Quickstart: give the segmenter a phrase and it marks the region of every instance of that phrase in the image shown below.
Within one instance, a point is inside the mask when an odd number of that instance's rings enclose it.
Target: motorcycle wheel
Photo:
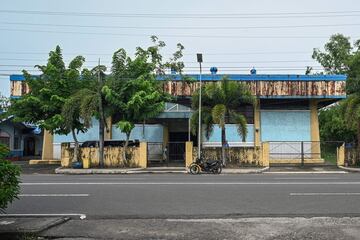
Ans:
[[[222,166],[220,165],[218,166],[217,167],[213,169],[213,174],[221,174],[222,170]]]
[[[189,170],[191,174],[199,174],[200,173],[200,169],[199,165],[195,164],[193,164],[189,166]]]

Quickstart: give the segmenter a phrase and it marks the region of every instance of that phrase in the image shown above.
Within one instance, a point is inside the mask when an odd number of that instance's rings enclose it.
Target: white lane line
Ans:
[[[282,171],[266,172],[265,170],[264,174],[345,174],[349,172],[343,171],[297,171],[299,172],[293,171]]]
[[[340,178],[334,178],[332,177],[326,178],[327,177],[323,178],[314,178],[308,177],[310,178],[302,177],[280,177],[276,178],[273,179],[277,180],[335,180]]]
[[[23,186],[48,185],[360,185],[360,182],[29,182],[27,183],[19,183]]]
[[[290,196],[360,196],[360,193],[290,193]]]
[[[86,218],[86,214],[76,213],[70,213],[66,214],[67,213],[63,214],[0,214],[0,218],[3,217],[79,217],[80,219],[84,219]]]
[[[87,197],[90,195],[88,194],[20,194],[17,196],[22,197]]]

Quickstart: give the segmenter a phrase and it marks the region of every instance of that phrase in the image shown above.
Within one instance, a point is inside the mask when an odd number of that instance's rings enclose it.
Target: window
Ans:
[[[16,136],[14,138],[14,149],[19,149],[20,148],[19,145],[19,138],[20,137]]]
[[[10,147],[10,138],[8,137],[0,137],[0,144],[2,144],[8,147]]]

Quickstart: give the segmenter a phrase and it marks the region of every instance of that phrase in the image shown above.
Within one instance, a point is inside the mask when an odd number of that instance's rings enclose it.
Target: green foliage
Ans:
[[[72,60],[67,69],[63,60],[62,52],[59,46],[57,46],[54,51],[50,52],[47,64],[42,66],[36,64],[36,67],[43,73],[38,77],[31,76],[28,72],[24,71],[23,72],[25,79],[31,90],[31,92],[25,95],[20,99],[13,100],[8,113],[15,115],[15,121],[32,123],[36,124],[52,133],[63,134],[67,134],[73,129],[83,130],[83,125],[76,119],[73,121],[65,123],[62,109],[68,98],[84,85],[85,82],[81,81],[80,74],[81,76],[80,70],[85,60],[82,56],[77,56]]]
[[[346,102],[342,102],[339,104],[337,104],[319,111],[319,123],[320,137],[322,141],[340,141],[353,142],[356,138],[356,126],[353,125],[351,126],[346,122],[345,117]]]
[[[7,147],[5,146],[0,144],[0,211],[4,211],[5,209],[8,205],[10,203],[15,199],[17,199],[17,195],[20,193],[20,189],[19,184],[20,182],[18,177],[20,176],[20,168],[17,166],[13,165],[10,161],[4,160],[4,157],[8,155],[9,151]]]
[[[224,122],[227,123],[231,122],[237,124],[239,133],[241,133],[244,142],[247,133],[246,126],[246,119],[239,111],[244,104],[255,104],[255,99],[251,92],[245,84],[234,81],[230,81],[228,77],[224,77],[221,82],[209,83],[202,87],[202,122],[205,128],[206,135],[207,139],[212,133],[214,124],[219,124],[221,128],[225,126]],[[199,89],[192,95],[192,107],[196,112],[192,115],[191,124],[192,133],[196,134],[198,125],[199,93]]]
[[[323,52],[318,49],[314,49],[313,53],[312,58],[316,60],[325,68],[325,72],[329,74],[344,74],[348,72],[349,67],[349,63],[351,56],[352,47],[348,37],[346,37],[341,34],[336,34],[331,36],[329,41],[324,45],[325,52]]]
[[[135,126],[132,122],[126,121],[119,121],[116,126],[121,130],[121,132],[125,133],[128,137],[131,133],[131,132]]]
[[[1,114],[4,112],[6,112],[10,104],[10,102],[9,98],[6,97],[1,94],[1,91],[0,93],[0,116],[1,118]]]

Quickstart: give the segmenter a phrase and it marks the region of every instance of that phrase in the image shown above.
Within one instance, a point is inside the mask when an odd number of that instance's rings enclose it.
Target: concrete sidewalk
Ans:
[[[187,169],[183,167],[160,167],[138,168],[119,168],[115,169],[111,168],[104,168],[102,169],[98,168],[84,169],[80,169],[64,168],[60,167],[54,170],[56,174],[146,174],[157,173],[155,174],[164,173],[175,173],[184,174],[188,173]],[[261,173],[267,171],[270,167],[265,167],[263,168],[236,168],[238,169],[232,168],[224,168],[222,171],[223,174],[240,174]]]
[[[11,239],[13,238],[18,239],[22,239],[22,237],[30,235],[39,233],[50,228],[58,225],[64,223],[70,219],[66,217],[25,217],[10,217],[5,214],[0,214],[0,239]]]
[[[42,237],[54,239],[77,239],[81,238],[92,239],[196,239],[207,239],[211,240],[224,239],[248,239],[271,240],[286,240],[291,239],[295,240],[310,239],[324,240],[355,239],[359,239],[360,233],[360,219],[345,217],[341,218],[327,217],[316,217],[312,218],[296,217],[256,217],[254,218],[224,218],[218,219],[214,218],[176,219],[108,219],[78,220],[72,220],[66,223],[50,229],[40,234]]]

